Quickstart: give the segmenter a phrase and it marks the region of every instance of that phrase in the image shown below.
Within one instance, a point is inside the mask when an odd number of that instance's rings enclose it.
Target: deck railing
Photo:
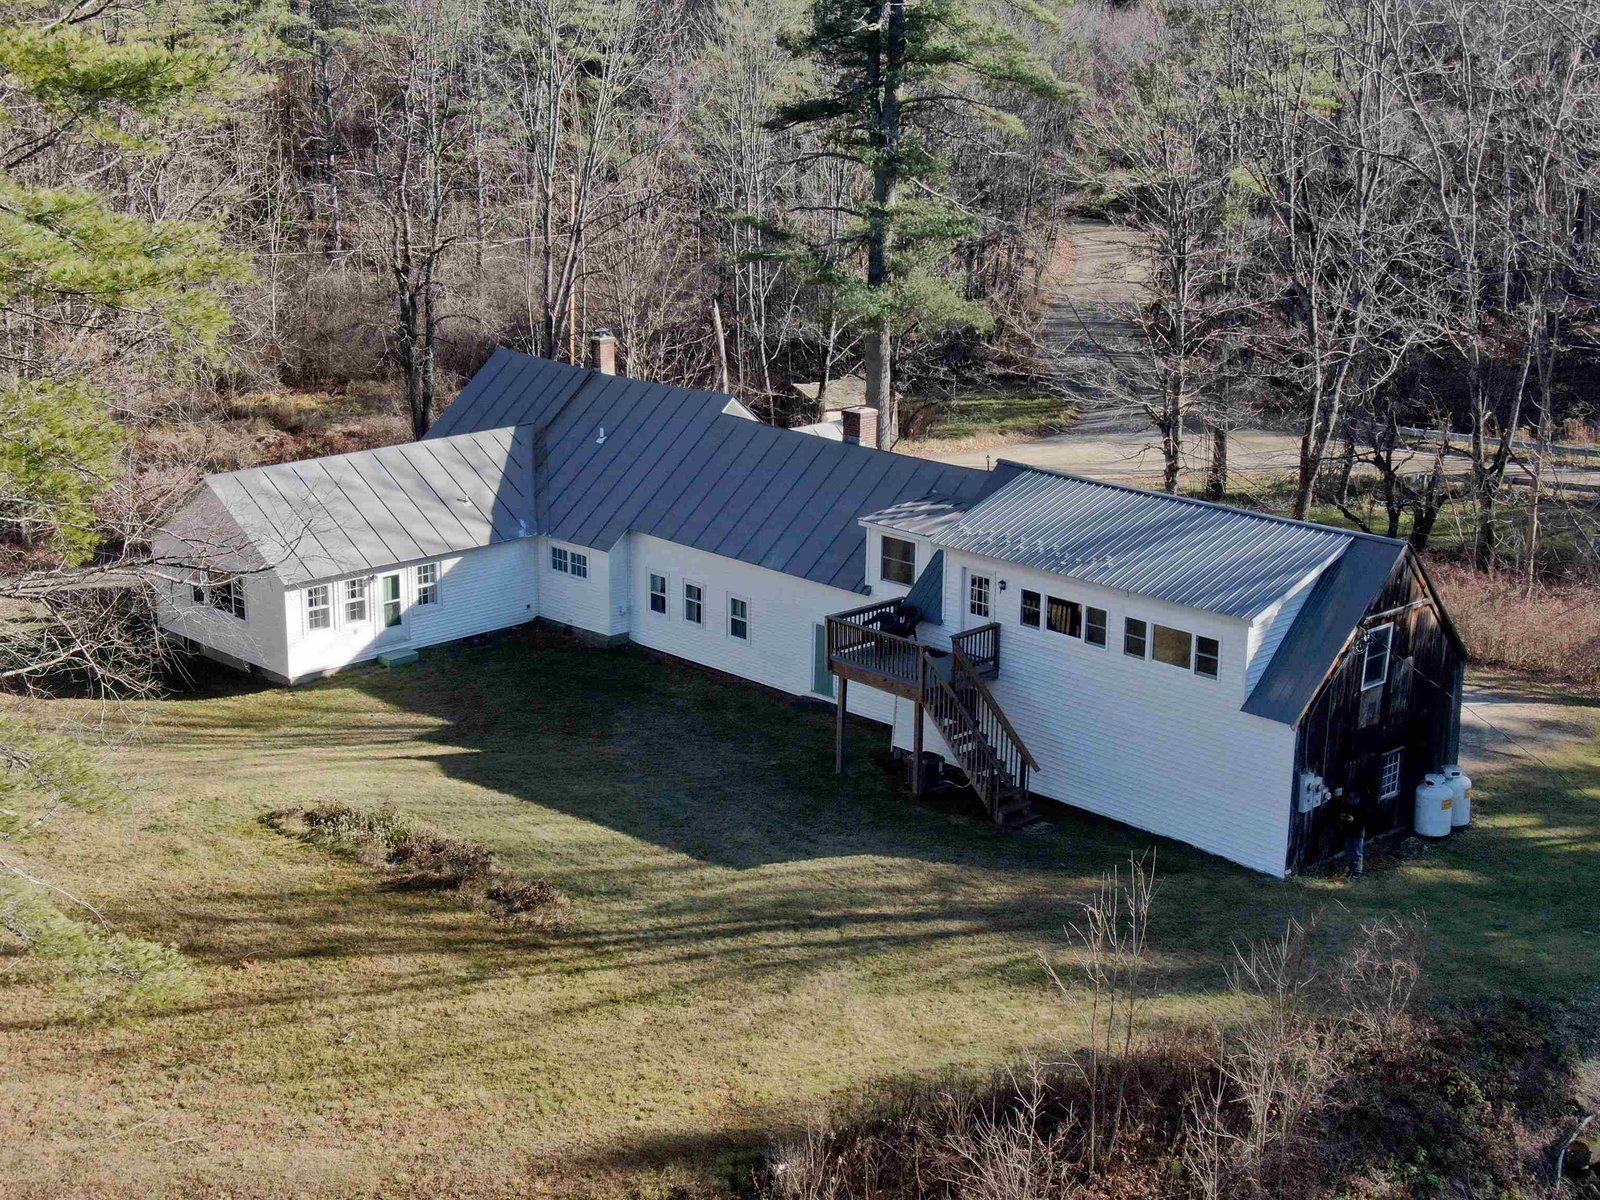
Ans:
[[[971,700],[967,707],[991,752],[1004,772],[1003,776],[1025,790],[1029,771],[1039,766],[984,682],[974,663],[970,661],[961,649],[952,645],[952,683],[959,689],[970,689]]]
[[[952,649],[961,652],[979,673],[992,678],[998,674],[1000,649],[1000,627],[998,623],[992,622],[976,628],[952,635],[951,640]]]
[[[885,631],[882,626],[898,620],[901,607],[900,600],[890,600],[826,617],[828,662],[830,666],[841,663],[878,674],[906,686],[920,685],[923,647],[912,638]]]

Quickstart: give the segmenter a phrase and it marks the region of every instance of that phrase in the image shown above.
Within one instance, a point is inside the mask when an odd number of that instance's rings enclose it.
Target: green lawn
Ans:
[[[1059,395],[1038,389],[993,387],[967,387],[949,399],[924,401],[914,395],[903,402],[907,411],[913,411],[926,402],[935,406],[925,426],[918,425],[917,440],[937,443],[959,439],[980,438],[1011,440],[1039,437],[1063,431],[1071,414],[1071,406]]]
[[[1032,1049],[1074,1044],[1082,1013],[1052,995],[1034,954],[1064,949],[1063,927],[1098,876],[1153,839],[1063,812],[1050,836],[1010,837],[968,817],[911,805],[872,758],[887,738],[871,725],[853,728],[850,773],[832,776],[830,714],[631,650],[596,651],[519,637],[489,647],[433,651],[409,671],[364,670],[296,691],[230,687],[134,709],[135,728],[105,751],[127,797],[113,812],[66,817],[29,851],[33,865],[102,904],[119,928],[177,943],[201,964],[207,995],[177,1011],[85,1025],[24,960],[0,958],[0,1177],[5,1195],[571,1194],[615,1191],[640,1172],[725,1173],[772,1131],[794,1129],[819,1103],[885,1079],[987,1065]],[[1328,905],[1328,938],[1368,914],[1399,910],[1428,916],[1432,984],[1449,1000],[1502,988],[1560,997],[1600,984],[1594,947],[1600,861],[1600,751],[1594,738],[1538,767],[1509,767],[1483,781],[1478,827],[1422,861],[1387,866],[1355,887],[1324,880],[1271,882],[1169,843],[1159,844],[1153,1020],[1182,1021],[1226,1011],[1222,970],[1234,940],[1271,932],[1286,914]],[[401,888],[366,867],[268,830],[261,816],[286,804],[320,801],[393,802],[458,834],[487,843],[511,870],[551,876],[575,901],[571,927],[555,934],[516,933],[445,896]],[[57,701],[38,710],[55,722],[95,718],[89,706]],[[1600,709],[1573,707],[1574,718],[1600,733]]]

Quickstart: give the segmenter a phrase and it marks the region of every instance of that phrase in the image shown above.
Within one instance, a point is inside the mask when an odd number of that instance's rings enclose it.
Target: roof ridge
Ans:
[[[1406,544],[1405,539],[1393,538],[1361,530],[1347,529],[1321,522],[1310,521],[1247,509],[1238,506],[1105,480],[1061,470],[1024,463],[1016,460],[1002,458],[996,460],[996,468],[1004,465],[1013,467],[1024,473],[1035,473],[1143,496],[1167,502],[1184,504],[1295,527],[1312,529],[1399,546]]]
[[[363,455],[371,455],[386,450],[402,450],[408,447],[438,444],[458,439],[478,438],[497,433],[532,427],[528,421],[446,435],[430,440],[413,438],[405,441],[335,453],[284,460],[279,462],[260,464],[224,472],[205,473],[201,481],[236,478],[279,469],[287,469],[303,463],[346,460]]]

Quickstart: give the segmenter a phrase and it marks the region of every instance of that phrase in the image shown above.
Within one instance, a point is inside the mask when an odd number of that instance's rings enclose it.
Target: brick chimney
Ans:
[[[616,374],[616,339],[608,328],[601,327],[594,330],[590,336],[589,353],[589,366],[602,374],[611,375]]]
[[[841,414],[843,438],[845,442],[876,448],[878,440],[878,409],[863,405],[840,410]]]

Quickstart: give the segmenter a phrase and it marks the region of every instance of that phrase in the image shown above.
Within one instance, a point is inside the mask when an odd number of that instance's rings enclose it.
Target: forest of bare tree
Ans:
[[[31,2],[8,5],[0,38],[0,354],[0,524],[13,597],[36,597],[60,568],[138,563],[149,527],[202,473],[419,436],[496,346],[577,361],[589,329],[609,327],[628,375],[730,391],[779,424],[810,419],[789,385],[861,374],[887,445],[966,387],[1056,389],[1065,421],[1098,404],[1136,415],[1165,462],[1165,487],[1229,498],[1228,436],[1246,425],[1291,431],[1300,447],[1280,508],[1434,543],[1448,513],[1453,557],[1533,586],[1594,569],[1594,513],[1551,485],[1562,442],[1594,442],[1600,12],[1587,0],[1217,0],[1123,5],[815,0],[299,0],[278,4]],[[1040,324],[1067,222],[1087,216],[1128,227],[1142,274],[1138,351],[1091,381],[1061,379]],[[34,680],[104,636],[109,600],[74,598],[71,620],[6,651],[7,677]]]

